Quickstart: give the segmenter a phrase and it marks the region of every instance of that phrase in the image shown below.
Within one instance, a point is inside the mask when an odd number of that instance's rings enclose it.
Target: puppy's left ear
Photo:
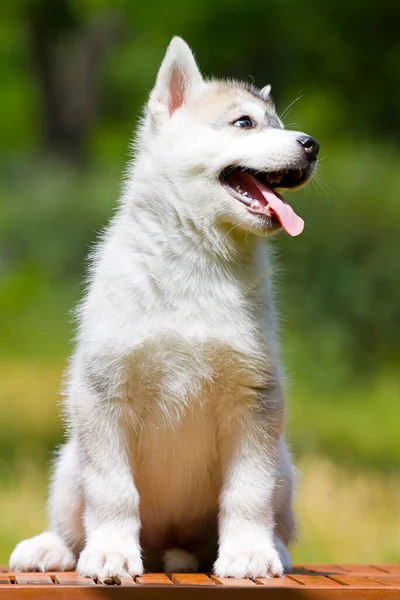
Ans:
[[[179,37],[174,37],[168,46],[167,51],[159,70],[155,85],[150,95],[148,106],[150,113],[157,123],[161,124],[171,117],[174,112],[187,102],[190,97],[204,85],[204,82],[193,55],[189,47],[183,39]]]
[[[270,96],[271,92],[271,86],[272,85],[268,84],[260,90],[260,92],[264,100],[268,100]]]

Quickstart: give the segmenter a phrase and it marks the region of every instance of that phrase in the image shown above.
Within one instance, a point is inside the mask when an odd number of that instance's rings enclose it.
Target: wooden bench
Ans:
[[[93,581],[89,578],[81,578],[74,572],[18,573],[10,572],[6,567],[0,568],[0,600],[70,600],[80,600],[100,598],[120,599],[137,598],[141,600],[182,600],[187,599],[200,600],[212,598],[252,600],[258,595],[271,600],[371,600],[400,599],[400,565],[309,565],[295,565],[292,573],[282,578],[249,580],[222,579],[210,574],[146,574],[135,579],[130,578],[114,581],[110,579]]]

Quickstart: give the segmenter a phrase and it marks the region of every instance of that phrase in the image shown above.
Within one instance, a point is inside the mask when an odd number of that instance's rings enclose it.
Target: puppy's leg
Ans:
[[[285,441],[282,436],[280,443],[279,464],[279,474],[274,497],[274,501],[275,523],[276,527],[275,532],[275,544],[281,559],[285,572],[290,572],[292,566],[290,554],[288,548],[288,544],[294,541],[296,536],[296,528],[292,506],[293,492],[293,468],[290,455]]]
[[[50,523],[50,530],[32,538],[23,541],[17,545],[10,558],[10,568],[14,571],[23,571],[70,570],[75,568],[77,555],[83,543],[82,520],[82,496],[79,481],[79,469],[76,445],[74,441],[69,441],[61,450],[56,463],[53,481],[51,486],[49,503]]]
[[[226,577],[258,577],[279,576],[283,575],[283,566],[274,542],[274,532],[275,528],[273,498],[279,467],[279,440],[282,423],[281,409],[267,399],[262,399],[259,404],[266,406],[265,410],[249,411],[247,415],[226,423],[223,431],[221,427],[222,442],[221,446],[224,478],[220,501],[219,528],[219,549],[218,558],[214,566],[215,575]],[[277,413],[271,415],[269,408]]]
[[[81,468],[77,438],[73,438],[62,448],[57,460],[57,464],[50,488],[50,494],[48,506],[50,521],[50,529],[58,534],[77,557],[84,544],[83,519],[83,495],[81,473]]]
[[[83,482],[85,505],[84,525],[86,536],[86,545],[79,558],[77,569],[82,576],[100,577],[133,575],[143,574],[143,569],[139,540],[140,525],[139,508],[139,496],[134,480],[129,458],[128,429],[127,421],[122,406],[116,401],[109,399],[105,400],[95,392],[86,390],[85,397],[80,396],[79,418],[76,419],[79,430],[80,445],[83,458]]]

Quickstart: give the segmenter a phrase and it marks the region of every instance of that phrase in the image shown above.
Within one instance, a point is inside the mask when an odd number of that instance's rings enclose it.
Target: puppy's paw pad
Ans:
[[[34,537],[23,541],[18,544],[14,550],[10,558],[10,569],[13,571],[59,571],[74,570],[76,563],[76,559],[74,555],[59,536],[51,532],[45,532],[40,535]]]
[[[121,549],[115,550],[104,550],[89,546],[83,550],[78,561],[77,570],[81,576],[106,578],[115,576],[120,577],[142,575],[144,571],[142,561],[139,550],[134,548],[125,551]]]
[[[283,567],[278,554],[275,549],[271,549],[267,552],[246,552],[242,551],[235,554],[222,553],[217,560],[213,570],[216,575],[220,577],[249,578],[253,578],[260,577],[264,578],[269,577],[279,577],[283,575]]]

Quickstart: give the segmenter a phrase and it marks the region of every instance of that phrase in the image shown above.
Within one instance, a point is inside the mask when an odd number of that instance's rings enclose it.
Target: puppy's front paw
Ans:
[[[13,571],[43,571],[54,570],[58,571],[71,570],[75,568],[76,558],[72,552],[58,535],[52,532],[45,532],[39,535],[21,542],[17,545],[10,558],[10,569]]]
[[[122,543],[119,548],[101,548],[89,545],[82,552],[78,561],[77,570],[81,576],[102,578],[116,576],[121,577],[142,575],[144,571],[139,549],[135,547],[125,548]]]
[[[213,568],[215,575],[222,577],[247,578],[266,577],[281,577],[283,574],[283,567],[278,553],[272,545],[263,549],[237,549],[236,552],[230,551],[225,551],[221,552]]]

